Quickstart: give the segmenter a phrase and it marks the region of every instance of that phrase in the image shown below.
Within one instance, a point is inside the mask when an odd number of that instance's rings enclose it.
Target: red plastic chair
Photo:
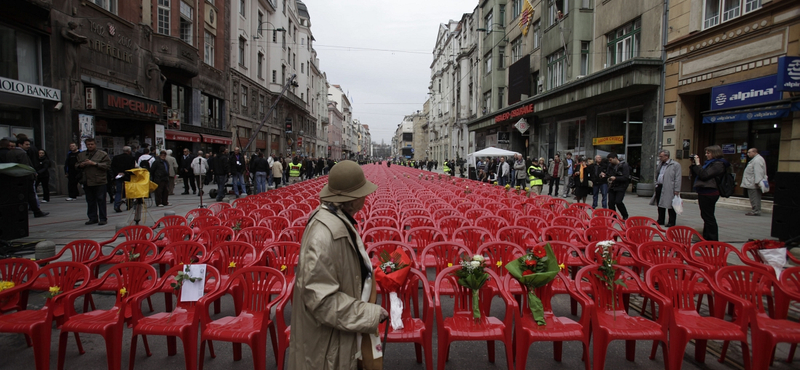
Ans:
[[[373,268],[377,268],[379,264],[378,256],[384,250],[390,254],[400,247],[413,261],[410,267],[417,268],[418,266],[418,256],[413,247],[407,243],[392,241],[384,241],[386,242],[373,243],[365,250],[370,259]]]
[[[286,277],[290,284],[293,283],[295,272],[299,258],[300,244],[293,242],[279,242],[270,243],[261,253],[259,260],[262,261],[265,266],[274,268],[282,272]]]
[[[432,216],[434,220],[440,220],[446,217],[452,216],[456,216],[463,217],[463,214],[456,209],[451,207],[449,208],[445,208],[439,209],[435,211],[432,211]]]
[[[605,226],[593,226],[595,227],[590,227],[584,230],[584,239],[588,242],[596,242],[601,241],[612,240],[616,242],[622,241],[623,237],[621,233],[616,229]]]
[[[397,211],[393,208],[382,208],[378,209],[375,209],[370,212],[369,217],[369,218],[380,217],[386,217],[395,220],[399,219],[399,216]]]
[[[427,216],[408,216],[402,220],[401,225],[401,230],[406,230],[411,229],[417,227],[436,227],[436,224],[433,219]]]
[[[208,209],[212,211],[216,217],[219,213],[225,209],[227,209],[232,208],[230,204],[228,203],[220,202],[216,202],[218,203],[213,203],[208,206]]]
[[[261,226],[254,226],[250,227],[244,228],[238,233],[236,240],[239,241],[244,241],[253,245],[257,251],[262,251],[271,243],[275,240],[274,232],[268,228]]]
[[[773,272],[775,271],[774,268],[764,262],[760,255],[758,253],[759,247],[758,243],[752,242],[746,242],[742,247],[741,253],[742,261],[747,265],[767,270]],[[800,262],[787,250],[787,259],[799,264]]]
[[[670,242],[657,241],[644,243],[638,247],[636,259],[644,274],[650,267],[666,264],[688,264],[703,269],[703,267],[692,260],[682,246],[676,243]],[[699,311],[702,304],[702,295],[706,296],[709,309],[709,312],[713,312],[713,295],[709,286],[703,283],[699,283],[694,287],[698,297],[696,306]],[[643,313],[646,309],[648,300],[645,298],[642,305]]]
[[[246,214],[255,220],[256,224],[260,223],[261,220],[267,217],[274,216],[277,214],[273,211],[269,209],[260,208],[251,211]]]
[[[197,352],[198,331],[200,313],[196,309],[202,306],[204,301],[208,299],[208,295],[216,293],[220,284],[219,273],[213,266],[206,266],[205,285],[205,291],[206,295],[196,302],[184,302],[180,300],[181,294],[181,288],[175,289],[171,286],[178,272],[183,270],[184,266],[175,266],[165,273],[155,286],[135,299],[130,306],[132,317],[132,335],[129,356],[129,369],[134,369],[138,336],[141,334],[147,357],[152,356],[147,340],[147,335],[167,336],[167,356],[173,356],[177,353],[176,344],[176,337],[180,337],[183,344],[185,366],[187,370],[197,369]],[[171,297],[174,293],[177,303],[174,310],[170,302],[167,312],[158,313],[145,317],[140,308],[143,299],[160,292],[167,294]]]
[[[164,216],[157,220],[153,227],[154,230],[160,227],[177,226],[187,226],[187,220],[185,217],[178,215],[167,215],[169,216]]]
[[[470,221],[466,218],[462,216],[448,216],[440,219],[437,221],[438,226],[441,230],[447,237],[452,238],[452,236],[455,232],[459,228],[471,225]]]
[[[240,230],[245,228],[250,227],[256,226],[255,221],[250,217],[241,215],[239,216],[232,216],[227,219],[222,221],[222,225],[228,227],[232,228],[237,228]]]
[[[369,230],[374,227],[382,227],[399,228],[399,224],[397,219],[383,216],[373,216],[368,219],[363,225],[361,229],[363,231]]]
[[[651,227],[656,229],[662,233],[667,231],[658,225],[657,221],[651,218],[643,216],[633,216],[625,220],[626,229],[637,226],[646,227]]]
[[[434,276],[438,276],[442,271],[449,267],[458,266],[461,260],[461,255],[469,256],[472,252],[460,242],[447,241],[445,242],[433,243],[424,248],[422,252],[418,255],[418,263],[422,271],[427,273],[427,269],[433,269]],[[448,292],[452,292],[453,288],[442,287]],[[435,283],[435,280],[429,280],[429,283]]]
[[[215,267],[220,273],[220,279],[223,285],[227,284],[228,279],[230,275],[237,271],[247,267],[253,266],[258,262],[261,257],[252,245],[246,242],[228,241],[219,244],[210,250],[209,254],[208,263]],[[230,289],[225,291],[233,296],[234,307],[236,312],[239,312],[241,301],[241,297],[236,289],[239,286],[235,285]],[[219,313],[221,309],[221,304],[219,300],[215,300],[215,314]]]
[[[197,237],[197,241],[204,245],[208,250],[212,250],[217,245],[223,242],[234,240],[235,234],[231,227],[223,226],[211,226],[203,229]]]
[[[791,267],[784,270],[781,274],[780,282],[784,290],[792,294],[796,295],[800,294],[800,266],[795,267]],[[778,303],[776,314],[779,317],[784,317],[788,311],[790,301],[787,299]],[[787,362],[791,364],[796,352],[797,343],[791,344],[791,346],[787,360]]]
[[[404,307],[401,317],[404,328],[397,330],[391,327],[389,320],[379,324],[379,333],[384,333],[387,324],[389,327],[386,342],[414,343],[415,345],[417,363],[422,363],[421,351],[424,351],[425,369],[433,369],[432,339],[433,325],[433,301],[431,297],[430,288],[425,274],[414,268],[411,268],[407,280],[397,293],[398,297],[403,303]],[[382,299],[380,304],[391,314],[389,299]],[[385,292],[386,288],[378,282],[378,287]],[[418,303],[420,294],[422,298],[422,307]],[[422,289],[421,294],[418,289]],[[417,314],[412,316],[412,312]]]
[[[615,211],[610,209],[604,208],[598,208],[593,210],[592,213],[592,218],[599,217],[605,217],[614,218],[618,220],[622,220],[622,217]]]
[[[214,216],[200,216],[193,219],[189,222],[189,225],[193,230],[195,234],[199,234],[203,229],[213,226],[218,226],[222,223],[220,219]]]
[[[569,216],[565,216],[561,215],[563,216],[558,216],[553,219],[550,223],[551,226],[563,226],[570,227],[575,229],[584,230],[587,228],[586,223],[582,220],[578,218]]]
[[[234,208],[239,208],[244,205],[249,204],[253,204],[254,200],[249,197],[245,197],[243,198],[239,198],[232,201],[231,204]]]
[[[573,207],[573,203],[570,207],[563,210],[561,212],[559,215],[562,216],[573,217],[578,219],[585,223],[587,223],[592,217],[587,213],[585,209],[580,208],[576,207]]]
[[[502,241],[494,241],[485,243],[478,248],[476,254],[486,257],[486,262],[489,266],[498,276],[503,277],[509,272],[504,268],[505,264],[526,254],[525,249],[519,245],[513,243]],[[491,284],[495,287],[499,287],[499,281],[495,284]]]
[[[278,237],[278,241],[285,241],[301,243],[302,237],[306,227],[291,226],[281,231]]]
[[[280,234],[283,230],[289,227],[291,222],[286,218],[282,216],[269,216],[264,218],[259,222],[258,226],[263,226],[269,228],[276,235]]]
[[[538,235],[533,231],[528,228],[521,226],[508,226],[502,228],[497,231],[495,240],[509,242],[515,244],[524,248],[526,241],[531,240],[538,241]]]
[[[62,248],[59,251],[55,256],[47,258],[41,259],[35,261],[38,265],[43,266],[51,262],[60,260],[66,252],[69,252],[70,261],[75,262],[90,263],[103,255],[99,243],[93,240],[76,240],[71,242],[70,242]]]
[[[291,222],[298,218],[306,216],[306,212],[303,211],[299,209],[295,209],[289,208],[291,209],[286,209],[277,214],[280,216],[284,217]]]
[[[71,297],[85,294],[90,289],[91,273],[86,265],[76,262],[57,262],[48,265],[37,271],[33,277],[37,281],[44,281],[48,291],[50,287],[60,287],[62,292],[54,297],[48,296],[43,308],[36,310],[20,310],[16,312],[0,315],[0,333],[17,333],[24,334],[29,344],[33,346],[35,365],[36,370],[50,370],[50,362],[51,334],[53,319],[60,326],[66,316],[75,315],[74,307],[65,304]],[[24,284],[0,292],[0,301],[17,297],[21,292],[34,289],[32,285]]]
[[[556,215],[556,214],[551,211],[552,210],[541,208],[532,208],[528,210],[527,215],[530,216],[537,217],[549,222],[550,221],[557,216]]]
[[[614,228],[615,230],[622,231],[626,228],[623,222],[617,218],[609,217],[595,216],[597,217],[592,217],[589,221],[588,226],[591,227],[603,226],[605,227]]]
[[[146,292],[157,283],[157,274],[154,268],[146,263],[138,262],[127,262],[118,264],[109,269],[97,284],[92,284],[90,291],[94,290],[109,283],[114,282],[113,290],[117,297],[114,306],[107,310],[96,310],[82,314],[70,315],[65,315],[65,321],[62,325],[59,340],[57,369],[64,370],[67,335],[71,332],[76,334],[76,340],[80,343],[77,333],[97,334],[103,336],[106,343],[107,369],[116,370],[121,368],[122,336],[125,322],[131,320],[129,304],[140,295]],[[70,295],[65,303],[68,308],[73,306],[76,295]],[[79,344],[79,350],[83,355],[83,351]]]
[[[561,241],[568,242],[581,249],[588,243],[583,238],[583,234],[582,230],[578,230],[565,226],[552,226],[544,229],[541,234],[542,241]]]
[[[417,227],[409,230],[405,231],[404,242],[409,244],[415,251],[420,252],[428,245],[435,242],[442,242],[446,240],[446,238],[440,230],[434,227]]]
[[[472,308],[472,296],[471,291],[457,284],[457,278],[453,273],[462,266],[454,266],[445,269],[437,275],[434,287],[434,293],[438,342],[438,369],[443,370],[449,357],[451,343],[457,341],[487,341],[488,357],[490,363],[495,363],[495,341],[502,341],[506,351],[506,358],[508,369],[513,369],[512,339],[513,311],[513,298],[504,290],[499,290],[506,307],[504,320],[489,316],[488,308],[492,297],[490,289],[480,289],[479,296],[485,302],[480,305],[481,317],[477,322],[473,317]],[[441,299],[443,295],[453,295],[453,316],[446,318],[443,314]],[[485,269],[491,281],[499,282],[499,276],[490,269]],[[451,294],[449,287],[455,287]],[[483,288],[490,284],[486,283]]]
[[[278,214],[286,208],[283,204],[276,202],[275,202],[264,204],[261,208],[265,209],[269,209],[273,211],[276,215]]]
[[[398,229],[394,228],[384,227],[374,227],[363,234],[362,238],[365,245],[385,241],[403,241],[403,237],[401,233]]]
[[[430,218],[431,214],[427,209],[423,208],[410,208],[408,209],[404,209],[402,212],[402,216],[403,220],[404,220],[410,217],[421,216],[422,216]]]
[[[665,233],[665,240],[677,243],[683,247],[687,252],[694,242],[694,237],[699,241],[705,241],[701,234],[694,229],[690,227],[684,226],[671,226]]]
[[[286,294],[282,300],[276,305],[275,317],[272,325],[270,329],[271,342],[275,353],[277,369],[283,369],[284,365],[286,352],[289,349],[291,328],[287,323],[286,316],[286,308],[287,304],[292,303],[294,287],[294,283],[290,282],[288,285]]]
[[[313,210],[313,206],[303,203],[295,203],[288,207],[290,209],[296,209],[301,210],[304,214],[308,214]],[[305,202],[305,198],[301,201]]]
[[[760,369],[766,369],[770,367],[775,354],[775,348],[777,344],[783,342],[792,344],[790,360],[793,356],[796,346],[800,341],[800,324],[787,319],[786,311],[764,307],[765,295],[769,295],[769,299],[784,302],[788,305],[792,300],[800,303],[800,294],[779,283],[773,272],[750,266],[727,266],[718,271],[716,277],[719,287],[724,290],[749,303],[735,319],[742,326],[746,335],[749,324],[753,346],[753,367]],[[727,341],[723,346],[721,360],[724,360],[728,345]]]
[[[207,208],[197,208],[191,210],[187,212],[185,217],[187,221],[187,222],[191,222],[193,220],[198,217],[209,216],[214,216],[214,212]]]
[[[485,216],[494,216],[494,214],[490,211],[486,209],[482,208],[474,208],[467,210],[464,214],[464,216],[474,224],[475,221],[479,218]]]
[[[501,217],[506,220],[508,225],[513,225],[517,218],[524,216],[523,211],[513,208],[505,208],[497,211],[497,216]],[[515,203],[517,205],[521,203]]]
[[[110,254],[99,258],[93,262],[88,264],[96,279],[100,277],[100,272],[101,266],[108,265],[114,265],[126,262],[141,262],[149,265],[158,263],[159,254],[157,248],[153,242],[142,240],[129,240],[121,243],[112,250]],[[116,278],[103,279],[104,283],[96,283],[92,290],[97,291],[113,292],[117,284]],[[89,305],[95,310],[95,304],[91,295],[87,294],[84,300],[84,312],[88,311]],[[148,304],[151,311],[153,311],[152,301],[148,300]]]
[[[524,216],[519,218],[515,221],[515,225],[525,227],[529,229],[537,235],[537,239],[541,235],[541,231],[545,228],[550,226],[548,221],[542,218],[534,216]]]
[[[494,235],[488,230],[484,228],[472,226],[468,226],[457,229],[451,236],[451,241],[461,241],[468,249],[474,253],[479,249],[481,245],[488,242],[495,241]]]
[[[750,356],[747,335],[747,322],[741,323],[735,323],[723,320],[720,316],[700,316],[695,305],[694,296],[698,293],[696,288],[702,285],[710,287],[714,295],[723,297],[734,304],[741,313],[743,309],[749,309],[750,305],[744,300],[726,291],[720,289],[707,274],[698,268],[682,264],[666,264],[654,266],[649,269],[646,275],[646,280],[648,288],[654,291],[654,295],[669,299],[667,305],[659,313],[668,317],[670,338],[669,345],[669,361],[675,369],[680,367],[676,364],[682,363],[686,346],[690,340],[695,339],[695,361],[704,363],[706,348],[708,340],[736,340],[741,342],[743,358],[745,369],[750,369]],[[655,347],[650,357],[654,357]]]
[[[193,229],[187,226],[175,225],[173,226],[167,226],[160,230],[152,239],[155,245],[161,250],[169,244],[175,242],[195,239]]]
[[[462,202],[457,202],[459,203],[454,205],[457,210],[463,214],[465,214],[468,210],[480,208],[481,207],[477,204],[472,202],[462,200]]]
[[[526,248],[531,249],[538,245],[545,246],[549,244],[559,264],[564,264],[565,269],[563,270],[565,281],[557,279],[553,281],[552,289],[554,294],[569,294],[569,287],[564,284],[569,284],[577,288],[588,292],[591,288],[587,282],[574,281],[578,268],[591,264],[586,259],[584,253],[579,249],[570,243],[558,241],[548,241],[526,246]],[[577,316],[578,301],[570,297],[570,308],[572,316]]]
[[[216,357],[213,350],[212,341],[224,341],[233,343],[233,360],[238,362],[242,357],[241,344],[247,344],[252,349],[254,369],[261,370],[266,369],[266,357],[267,333],[271,326],[270,309],[285,298],[287,283],[283,274],[274,268],[266,267],[248,267],[237,271],[222,286],[216,293],[210,295],[201,304],[200,369],[205,361],[205,348],[207,342],[212,359]],[[230,290],[234,284],[241,287],[241,310],[237,312],[236,316],[228,316],[212,321],[208,313],[209,304],[222,296],[223,292]],[[280,294],[273,294],[275,290],[280,290]]]
[[[492,235],[496,235],[498,230],[507,226],[511,225],[505,218],[498,216],[493,215],[491,216],[485,216],[481,217],[474,221],[473,225],[479,227],[487,229]]]
[[[308,216],[304,216],[296,219],[293,221],[292,222],[291,226],[297,226],[304,227],[307,225],[309,218]]]
[[[255,203],[247,202],[243,203],[236,204],[236,208],[242,210],[245,214],[246,215],[255,210],[259,209],[259,205]]]
[[[646,242],[659,241],[655,239],[657,236],[660,241],[666,241],[666,239],[662,233],[656,229],[652,227],[646,226],[629,226],[626,230],[625,237],[625,241],[630,244],[637,246],[642,244]]]
[[[625,294],[621,289],[615,289],[612,296],[612,291],[598,276],[602,275],[598,265],[590,265],[579,270],[576,277],[576,281],[588,281],[590,288],[589,293],[578,289],[578,293],[586,299],[593,297],[594,309],[590,311],[593,341],[592,370],[604,370],[608,344],[614,340],[626,340],[626,359],[633,362],[635,358],[635,345],[637,340],[653,340],[661,342],[664,354],[664,363],[665,369],[670,369],[670,359],[667,348],[667,333],[669,326],[669,319],[667,315],[660,315],[656,321],[637,316],[629,316],[624,308]],[[645,296],[653,300],[658,304],[660,313],[667,306],[668,302],[650,291],[633,271],[621,266],[615,266],[616,272],[614,279],[623,279],[630,289],[637,289]],[[652,352],[650,359],[656,358]]]
[[[559,273],[554,280],[542,287],[535,290],[535,294],[542,302],[546,324],[540,327],[533,318],[526,297],[520,297],[521,307],[516,301],[512,301],[512,309],[514,313],[516,366],[516,370],[524,370],[526,366],[529,348],[534,342],[547,341],[553,341],[553,356],[556,361],[561,362],[562,358],[562,342],[567,341],[579,341],[583,346],[583,358],[586,370],[590,369],[589,353],[590,331],[590,313],[593,309],[592,302],[579,295],[563,273]],[[557,281],[566,288],[571,298],[580,302],[582,307],[582,313],[578,322],[567,317],[557,316],[553,313],[551,300],[555,294],[551,286]],[[504,289],[509,292],[518,290],[525,294],[529,290],[510,275],[506,275],[503,282]]]
[[[126,241],[141,240],[152,240],[154,231],[149,227],[141,225],[135,225],[133,226],[127,226],[122,228],[110,239],[99,243],[101,247],[114,242],[119,236],[124,236]]]

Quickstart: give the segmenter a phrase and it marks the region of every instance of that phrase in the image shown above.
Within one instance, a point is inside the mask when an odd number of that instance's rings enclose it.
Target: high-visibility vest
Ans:
[[[302,165],[301,163],[296,164],[290,163],[289,166],[290,169],[289,174],[290,177],[298,177],[300,176],[300,172]]]
[[[531,165],[528,169],[529,178],[531,187],[535,186],[539,186],[543,185],[543,180],[540,178],[531,175],[531,170],[540,171],[542,171],[542,168],[538,166]]]
[[[450,169],[448,165],[448,162],[444,162],[443,165],[443,171],[446,173],[450,171]]]

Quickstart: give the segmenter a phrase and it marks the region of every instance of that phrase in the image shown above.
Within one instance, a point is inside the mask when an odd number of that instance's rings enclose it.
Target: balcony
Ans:
[[[178,38],[155,33],[152,35],[153,43],[153,54],[156,59],[155,62],[159,67],[182,74],[189,78],[196,77],[199,73],[200,59],[197,49]]]
[[[325,117],[321,117],[320,120],[321,124],[324,126],[329,125],[330,121],[329,122],[329,118]]]

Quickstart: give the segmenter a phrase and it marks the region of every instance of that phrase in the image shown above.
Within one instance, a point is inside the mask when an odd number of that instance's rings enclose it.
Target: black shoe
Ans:
[[[667,227],[667,228],[675,226],[675,223],[669,223],[664,226]]]
[[[34,216],[36,218],[44,217],[50,214],[48,213],[50,212],[42,212],[40,211],[39,213],[35,213]]]
[[[122,211],[119,207],[115,207],[114,210],[116,213],[121,213]]]
[[[96,220],[91,220],[86,222],[85,221],[85,225],[89,225],[96,224],[99,222]]]
[[[107,223],[107,221],[100,221],[99,220],[98,225],[106,225]]]
[[[186,192],[181,193],[181,195],[187,195],[190,193],[188,191]]]

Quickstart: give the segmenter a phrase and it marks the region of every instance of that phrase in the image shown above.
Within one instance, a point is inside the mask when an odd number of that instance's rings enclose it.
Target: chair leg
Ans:
[[[133,370],[134,368],[136,353],[137,347],[138,335],[136,334],[132,334],[131,340],[131,344],[129,354],[129,370]]]
[[[741,344],[742,349],[743,361],[745,368],[745,370],[749,370],[752,369],[752,364],[750,354],[750,350],[747,341],[742,341]],[[765,352],[765,356],[769,357],[771,352],[772,351],[763,351],[761,352]],[[774,342],[770,345],[774,346]]]
[[[270,341],[272,345],[273,349],[273,352],[276,358],[276,362],[278,363],[278,369],[281,370],[280,363],[280,361],[278,357],[279,352],[276,332],[277,330],[273,322],[268,328],[270,336]]]
[[[58,350],[57,369],[62,370],[64,369],[65,355],[67,338],[68,332],[61,331],[59,338]]]
[[[487,345],[488,357],[490,363],[494,363],[495,361],[495,341],[491,340],[487,341]]]
[[[795,355],[795,354],[797,347],[797,343],[792,343],[790,349],[789,354],[787,359],[787,363],[791,364]]]
[[[33,345],[33,343],[30,336],[28,334],[24,334],[24,339],[25,337],[27,347],[32,347]]]
[[[233,360],[236,361],[240,361],[242,358],[242,344],[240,343],[233,343],[232,348],[233,346]]]
[[[511,343],[511,338],[508,338],[502,342],[505,348],[507,365],[508,370],[514,370],[514,347]]]
[[[553,350],[554,360],[558,362],[562,362],[563,342],[559,341],[554,341],[553,344]]]
[[[417,363],[422,363],[422,349],[420,343],[416,343],[414,344],[415,348],[415,351]]]
[[[725,360],[726,355],[729,344],[729,340],[728,342],[727,340],[723,342],[723,345],[721,350],[720,357],[718,360],[718,362],[723,363]]]
[[[121,366],[121,350],[122,334],[122,330],[120,327],[119,333],[113,332],[105,338],[106,344],[107,358],[107,362],[108,370],[120,370]]]
[[[433,370],[434,368],[433,359],[433,355],[432,338],[429,336],[424,339],[425,369],[429,369]],[[284,370],[279,368],[278,370]]]
[[[669,341],[667,345],[669,349],[665,353],[665,362],[668,357],[669,359],[670,369],[680,369],[682,365],[685,350],[688,339],[682,337],[678,338],[676,335],[674,338],[670,335]]]
[[[198,357],[196,342],[197,344],[197,336],[195,330],[195,334],[190,334],[186,337],[182,339],[185,358],[185,366],[186,370],[196,370],[198,365],[197,366]]]
[[[78,332],[75,332],[73,333],[76,340],[76,344],[78,349],[79,354],[81,355],[85,354],[85,350],[83,348],[81,340]]]
[[[605,360],[607,351],[608,343],[608,339],[603,336],[600,339],[596,336],[593,340],[593,346],[592,363],[593,361],[592,370],[604,370]]]
[[[209,340],[207,342],[208,344],[210,357],[212,358],[216,358],[215,352],[213,346],[213,341]]]
[[[152,356],[152,352],[150,351],[149,344],[148,340],[146,335],[142,335],[143,343],[146,353],[146,354],[148,357]]]
[[[200,344],[198,360],[198,368],[199,370],[203,370],[204,365],[205,353],[205,348],[206,342],[204,339]]]
[[[36,370],[50,370],[50,354],[51,332],[51,326],[41,325],[31,332],[31,339],[33,343],[33,349],[35,360]]]
[[[447,359],[449,343],[447,338],[440,338],[439,340],[438,351],[437,370],[444,370]]]
[[[699,340],[699,339],[695,341],[695,359],[697,362],[704,363],[706,352],[707,344],[707,340]]]
[[[174,356],[177,352],[176,344],[177,344],[175,336],[167,336],[167,342],[168,356]]]
[[[634,340],[627,340],[625,341],[626,351],[626,359],[631,362],[635,361],[635,353],[636,341]]]

